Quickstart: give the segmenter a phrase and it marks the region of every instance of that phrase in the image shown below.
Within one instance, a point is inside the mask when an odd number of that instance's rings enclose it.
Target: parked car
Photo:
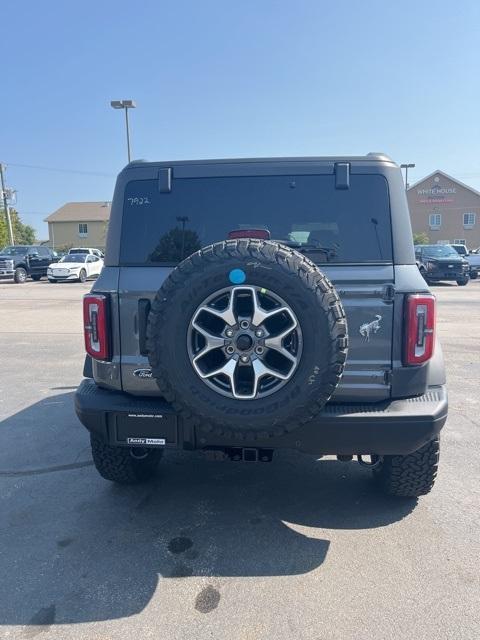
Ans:
[[[80,254],[84,253],[98,256],[98,257],[103,259],[105,257],[104,256],[103,252],[98,249],[94,248],[71,248],[68,252],[68,254],[75,254],[79,253]]]
[[[52,250],[45,246],[27,245],[16,245],[14,246],[7,246],[0,250],[0,279],[12,279],[17,283],[24,283],[29,276],[36,281],[47,275],[47,270],[50,264],[57,260]]]
[[[333,454],[344,462],[355,457],[370,469],[382,490],[396,496],[419,496],[430,492],[437,472],[440,430],[447,419],[447,396],[442,352],[435,335],[435,299],[416,267],[409,216],[400,167],[384,155],[370,154],[362,157],[238,160],[129,164],[118,177],[113,203],[104,270],[84,300],[85,378],[75,394],[76,414],[89,431],[94,463],[102,477],[120,483],[143,482],[152,476],[165,449],[205,450],[219,458],[252,462],[269,462],[275,450],[290,448],[320,457]]]
[[[455,281],[460,286],[465,286],[469,281],[469,264],[466,259],[462,258],[451,245],[415,245],[415,254],[418,267],[427,284],[431,284],[442,281]]]
[[[469,271],[470,279],[477,279],[480,268],[480,255],[478,254],[478,250],[474,251],[469,251],[466,245],[460,244],[452,244],[452,246],[458,254],[468,261],[469,265]]]
[[[49,266],[47,274],[49,282],[53,283],[60,281],[79,281],[83,283],[88,279],[99,275],[103,267],[104,261],[96,255],[75,253],[76,254],[68,254],[62,258],[59,262],[53,263]]]

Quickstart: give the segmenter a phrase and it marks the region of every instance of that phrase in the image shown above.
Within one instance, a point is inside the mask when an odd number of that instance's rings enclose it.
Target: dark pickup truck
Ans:
[[[15,246],[8,246],[0,250],[0,279],[12,279],[17,283],[24,283],[29,275],[34,280],[38,280],[47,275],[48,266],[53,262],[58,260],[52,250],[47,247],[39,246],[17,245]]]
[[[460,286],[464,286],[468,283],[470,278],[469,273],[470,268],[468,261],[459,255],[452,246],[448,245],[418,245],[414,248],[418,267],[425,280],[429,285],[442,281],[455,281]]]

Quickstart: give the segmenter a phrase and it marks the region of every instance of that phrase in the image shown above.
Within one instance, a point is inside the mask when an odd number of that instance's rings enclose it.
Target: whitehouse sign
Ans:
[[[425,204],[445,204],[453,202],[453,195],[456,194],[456,187],[442,187],[439,183],[438,185],[439,179],[437,176],[433,185],[429,188],[421,188],[417,189],[417,194],[419,197],[418,202]]]

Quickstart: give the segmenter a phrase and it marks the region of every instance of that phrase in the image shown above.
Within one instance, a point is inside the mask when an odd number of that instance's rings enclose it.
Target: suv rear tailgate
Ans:
[[[343,402],[381,401],[390,397],[390,371],[392,366],[393,292],[394,271],[391,265],[342,265],[335,266],[322,264],[320,267],[334,283],[345,307],[349,331],[349,352],[342,380],[334,395],[334,399]],[[170,267],[121,267],[120,271],[119,288],[122,388],[129,393],[141,395],[159,395],[155,380],[146,378],[143,369],[149,369],[148,357],[140,353],[141,318],[139,318],[139,300],[153,300],[154,294],[171,271]]]

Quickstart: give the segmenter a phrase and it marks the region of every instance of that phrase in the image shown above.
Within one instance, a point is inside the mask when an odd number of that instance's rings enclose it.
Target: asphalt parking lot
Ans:
[[[447,364],[451,413],[443,435],[440,474],[432,494],[418,501],[387,500],[375,492],[368,471],[355,464],[315,460],[292,453],[280,454],[270,465],[209,462],[197,454],[167,454],[153,483],[137,487],[119,488],[101,479],[92,466],[87,434],[75,417],[72,399],[82,372],[81,298],[91,284],[0,283],[0,638],[83,639],[233,639],[290,638],[323,640],[474,639],[479,637],[480,480],[478,452],[480,448],[480,283],[479,279],[462,288],[448,285],[433,287],[439,299],[439,329]]]

